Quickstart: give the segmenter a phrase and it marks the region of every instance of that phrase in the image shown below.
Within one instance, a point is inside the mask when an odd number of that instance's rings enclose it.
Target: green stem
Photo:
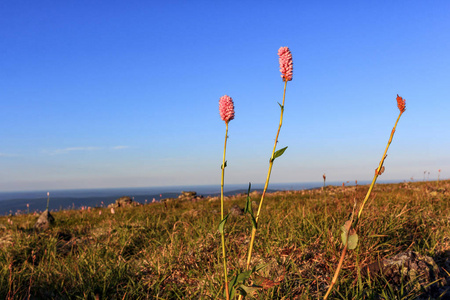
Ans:
[[[223,157],[223,161],[221,169],[222,169],[221,184],[221,221],[223,220],[224,216],[224,181],[225,159],[226,149],[228,134],[228,122],[226,122],[226,129],[224,146]],[[224,275],[226,296],[227,300],[229,300],[228,278],[227,273],[227,268],[226,253],[225,242],[224,231],[221,232],[222,254],[223,261]]]
[[[280,118],[279,125],[275,140],[273,149],[272,154],[270,159],[268,172],[265,184],[255,219],[257,224],[258,222],[262,206],[268,186],[273,165],[274,157],[274,155],[278,141],[280,130],[282,126],[285,99],[286,91],[287,81],[285,81],[283,96],[283,101],[282,101]],[[251,257],[252,255],[252,251],[256,233],[256,228],[253,227],[252,232],[251,239],[249,247],[246,268],[248,270],[250,266]]]

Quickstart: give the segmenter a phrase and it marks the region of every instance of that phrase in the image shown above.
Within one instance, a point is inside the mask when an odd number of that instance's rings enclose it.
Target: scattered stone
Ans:
[[[234,205],[229,209],[229,214],[230,212],[231,216],[240,216],[244,214],[244,209],[240,208],[238,205]]]
[[[39,217],[34,226],[34,229],[37,230],[45,230],[49,228],[54,222],[55,220],[48,210],[45,210]]]
[[[377,276],[382,275],[391,283],[397,286],[407,282],[412,283],[412,289],[417,291],[422,290],[430,292],[430,290],[446,284],[445,279],[439,277],[439,268],[435,262],[431,257],[425,256],[413,251],[409,251],[400,253],[390,258],[386,258],[378,262],[370,264],[363,268],[364,270],[364,274],[370,274],[370,276]]]
[[[194,191],[181,191],[181,195],[178,197],[194,197],[198,194]]]
[[[127,196],[123,196],[123,197],[116,199],[115,203],[108,205],[108,208],[115,208],[132,206],[132,207],[142,205],[138,202],[134,201],[131,197]]]
[[[182,191],[178,198],[179,200],[184,201],[191,201],[195,202],[203,199],[203,196],[201,195],[196,195],[198,194],[194,191]]]

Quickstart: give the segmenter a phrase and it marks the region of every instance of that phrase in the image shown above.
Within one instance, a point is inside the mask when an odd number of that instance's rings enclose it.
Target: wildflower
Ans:
[[[283,81],[290,81],[292,80],[293,72],[293,64],[292,55],[288,47],[281,47],[278,51],[280,68],[280,72],[282,73],[281,77],[283,78]]]
[[[113,207],[111,207],[111,214],[115,214],[115,211]]]
[[[101,209],[99,212],[99,215],[103,214],[102,213]]]
[[[405,100],[397,94],[397,99],[396,97],[397,103],[397,105],[401,113],[403,113],[406,109]]]
[[[232,98],[226,95],[225,95],[220,98],[219,103],[219,110],[221,118],[221,119],[227,123],[232,120],[234,119],[234,104]]]

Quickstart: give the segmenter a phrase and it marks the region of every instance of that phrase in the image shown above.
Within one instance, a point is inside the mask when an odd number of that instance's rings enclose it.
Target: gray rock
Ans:
[[[138,202],[134,201],[131,197],[127,196],[123,196],[123,197],[116,199],[115,203],[108,205],[108,208],[116,208],[132,206],[137,206],[142,205]]]
[[[54,222],[55,220],[48,210],[45,210],[39,217],[34,226],[34,229],[37,230],[45,230],[49,228]]]
[[[182,191],[180,195],[178,196],[178,200],[183,201],[191,201],[195,202],[203,199],[203,196],[201,195],[196,195],[198,194],[194,191]]]
[[[244,214],[244,209],[240,208],[238,205],[234,205],[229,209],[229,214],[230,212],[231,216],[240,216]]]
[[[196,197],[197,193],[194,191],[181,191],[181,193],[180,197]]]
[[[431,257],[425,256],[413,251],[409,251],[400,253],[390,258],[386,258],[380,261],[367,265],[363,269],[365,275],[376,276],[382,275],[391,283],[398,287],[402,282],[404,283],[408,282],[412,284],[412,289],[417,291],[422,290],[429,291],[432,289],[446,284],[445,279],[439,277],[439,268],[435,262]]]

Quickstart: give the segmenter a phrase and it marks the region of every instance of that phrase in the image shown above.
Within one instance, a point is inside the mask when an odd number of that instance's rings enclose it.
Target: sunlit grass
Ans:
[[[54,213],[56,223],[48,230],[37,234],[32,228],[38,216],[26,215],[0,218],[0,298],[24,299],[28,297],[54,298],[145,299],[223,299],[223,273],[220,232],[211,230],[220,218],[220,201],[205,200],[198,202],[181,202],[176,200],[130,208],[119,209],[113,214],[106,208],[96,208],[89,211],[63,211]],[[257,290],[258,299],[311,299],[323,298],[339,259],[341,246],[340,229],[341,221],[347,217],[353,206],[353,199],[364,197],[369,186],[347,187],[328,186],[325,191],[317,190],[275,193],[266,195],[268,201],[262,209],[261,220],[253,253],[254,264],[265,263],[267,268],[257,273],[272,280],[275,285]],[[358,284],[358,268],[384,257],[391,256],[408,249],[433,257],[441,269],[441,276],[445,275],[444,269],[450,258],[450,181],[440,180],[438,188],[436,182],[378,185],[374,187],[372,199],[367,203],[359,234],[361,239],[357,250],[350,252],[344,262],[339,280],[332,293],[332,299],[381,299],[390,295],[413,299],[418,292],[396,290],[381,279],[371,281],[363,276]],[[228,262],[229,273],[233,274],[245,268],[250,232],[246,216],[229,217],[226,234],[228,256],[237,258]],[[244,207],[245,195],[225,199],[225,210],[235,204]],[[14,224],[7,223],[9,217]]]

